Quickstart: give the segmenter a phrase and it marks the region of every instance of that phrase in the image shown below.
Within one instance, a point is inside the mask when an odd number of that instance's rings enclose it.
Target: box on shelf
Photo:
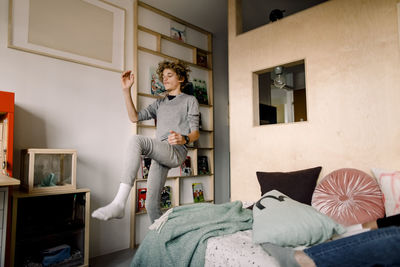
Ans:
[[[56,190],[76,189],[76,174],[77,154],[76,150],[70,149],[25,149],[21,151],[21,170],[20,174],[21,180],[21,187],[30,193],[33,192],[52,192]]]

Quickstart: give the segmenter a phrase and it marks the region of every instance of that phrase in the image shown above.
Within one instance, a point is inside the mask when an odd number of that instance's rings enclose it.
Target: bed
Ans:
[[[279,266],[276,260],[265,251],[260,244],[268,242],[278,245],[300,249],[320,243],[365,231],[360,225],[385,216],[384,194],[379,180],[359,170],[347,168],[334,171],[317,182],[322,167],[317,167],[304,170],[284,173],[273,172],[256,172],[261,190],[261,198],[255,199],[253,203],[237,201],[217,205],[208,203],[177,207],[170,210],[152,225],[143,242],[138,249],[130,266]]]

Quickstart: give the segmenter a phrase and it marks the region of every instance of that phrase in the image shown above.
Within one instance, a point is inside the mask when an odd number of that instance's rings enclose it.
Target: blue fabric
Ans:
[[[153,230],[149,231],[135,254],[131,266],[152,266],[150,267],[165,266],[177,267],[184,266],[204,266],[206,246],[208,238],[215,236],[230,234],[238,231],[251,229],[252,225],[252,211],[248,209],[243,209],[241,201],[236,201],[218,205],[206,203],[195,204],[176,207],[168,216],[168,220],[161,229],[159,233]]]
[[[319,267],[339,266],[344,267],[352,267],[383,266],[400,266],[400,227],[394,226],[391,227],[383,228],[366,232],[348,237],[325,243],[308,248],[303,251],[314,260],[315,264]]]

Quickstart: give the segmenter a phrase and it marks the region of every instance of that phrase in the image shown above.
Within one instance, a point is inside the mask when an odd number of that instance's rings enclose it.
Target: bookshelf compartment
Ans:
[[[213,125],[212,120],[213,116],[213,112],[211,108],[204,106],[200,106],[199,109],[199,111],[201,115],[201,126],[202,124],[201,130],[208,131],[212,131],[213,129]]]
[[[207,34],[203,33],[189,27],[188,26],[186,30],[187,38],[187,43],[203,50],[210,51],[209,48],[209,38]]]
[[[146,127],[138,127],[138,134],[141,135],[146,136],[150,136],[155,138],[155,133],[156,131],[155,127],[150,128]]]
[[[209,174],[213,174],[214,172],[214,150],[212,149],[198,149],[198,158],[200,158],[203,156],[207,157],[208,161]],[[198,168],[198,174],[201,175],[202,173],[199,167]]]
[[[200,148],[212,148],[213,146],[213,132],[210,132],[202,131],[200,135],[200,137],[197,142],[197,147]]]
[[[165,54],[172,57],[177,58],[186,62],[195,63],[193,59],[194,59],[193,54],[193,49],[188,48],[184,46],[177,44],[177,43],[162,39],[161,42],[161,53]]]
[[[192,184],[195,183],[202,183],[203,191],[204,198],[205,202],[211,202],[213,199],[213,194],[214,196],[212,181],[211,176],[201,176],[197,177],[188,177],[184,179],[181,179],[180,184],[180,205],[194,204],[192,188]]]
[[[151,224],[148,216],[147,213],[142,213],[140,214],[136,214],[134,222],[135,229],[144,229],[140,231],[136,231],[136,233],[134,237],[135,239],[135,245],[132,246],[136,246],[142,242],[145,237],[149,227]]]
[[[28,266],[28,264],[38,264],[42,262],[43,258],[41,254],[43,250],[65,245],[70,248],[70,257],[65,261],[65,266],[87,266],[89,254],[89,216],[90,194],[89,190],[83,189],[76,190],[66,190],[65,192],[53,193],[41,193],[31,194],[15,191],[12,196],[13,200],[13,208],[11,250],[11,266]]]
[[[138,31],[138,45],[142,47],[156,51],[159,51],[158,47],[158,43],[157,36],[144,31]]]
[[[143,51],[138,51],[138,64],[140,64],[140,68],[138,68],[138,92],[151,95],[151,73],[155,71],[157,67],[159,62],[164,60],[166,58],[152,54],[147,53]]]
[[[140,2],[138,9],[138,25],[149,29],[164,35],[169,36],[170,36],[170,18],[160,15],[160,14],[142,6],[148,6]]]

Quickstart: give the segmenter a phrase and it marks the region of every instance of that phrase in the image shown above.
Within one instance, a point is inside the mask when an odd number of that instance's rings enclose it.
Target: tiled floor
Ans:
[[[129,267],[135,252],[135,250],[130,249],[127,249],[120,251],[109,254],[96,257],[90,259],[89,262],[89,266],[92,267]]]

